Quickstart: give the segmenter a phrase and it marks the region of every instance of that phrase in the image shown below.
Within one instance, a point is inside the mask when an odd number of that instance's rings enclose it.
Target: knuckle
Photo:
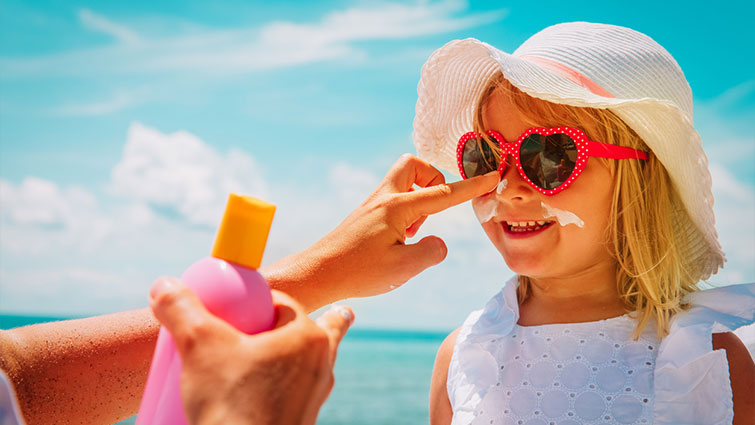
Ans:
[[[162,309],[173,305],[177,303],[182,295],[179,291],[171,291],[164,293],[160,294],[155,301],[157,307]]]
[[[400,197],[396,194],[391,193],[387,193],[376,197],[372,200],[371,209],[379,211],[391,211],[396,209],[400,203]]]
[[[204,319],[199,319],[193,326],[193,336],[196,338],[194,339],[203,340],[213,336],[213,331],[208,320]]]
[[[295,339],[290,340],[290,346],[293,351],[305,353],[319,353],[324,347],[327,348],[328,344],[328,337],[324,330],[323,330],[313,322],[303,327],[295,334]]]
[[[188,332],[180,335],[173,335],[174,344],[179,352],[186,356],[190,356],[195,350],[197,345],[197,341],[192,333]]]
[[[418,160],[418,158],[414,155],[410,153],[405,153],[400,156],[398,161],[397,162],[403,165],[409,164],[413,162]]]
[[[329,347],[329,338],[327,334],[322,330],[318,326],[317,330],[313,331],[308,337],[307,343],[313,350],[320,351],[327,351]]]
[[[440,184],[433,186],[429,189],[433,191],[433,194],[444,197],[452,194],[452,190],[450,186],[446,184]]]
[[[401,196],[398,194],[391,194],[384,197],[381,201],[381,205],[383,209],[388,210],[394,210],[401,205]]]
[[[212,337],[212,331],[207,320],[198,318],[196,318],[189,321],[184,326],[181,333],[178,335],[174,336],[174,341],[180,351],[188,355],[195,350],[198,345],[201,345],[201,342],[206,340]]]

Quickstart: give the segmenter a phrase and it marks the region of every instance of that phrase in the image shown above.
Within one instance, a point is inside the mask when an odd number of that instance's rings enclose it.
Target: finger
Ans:
[[[414,237],[419,230],[421,226],[425,221],[427,218],[427,216],[422,216],[422,217],[410,225],[406,230],[406,238],[410,238]]]
[[[325,331],[329,338],[330,342],[330,353],[331,365],[335,362],[338,347],[344,336],[347,332],[354,320],[354,312],[348,307],[337,305],[333,305],[330,310],[321,316],[316,320],[316,324]]]
[[[422,187],[426,187],[444,183],[446,179],[441,172],[428,163],[410,154],[403,154],[387,174],[384,180],[388,188],[395,192],[408,192],[415,184]]]
[[[156,317],[172,336],[176,347],[183,358],[195,345],[196,341],[202,339],[202,346],[213,340],[224,340],[236,338],[238,333],[233,327],[210,313],[192,291],[177,279],[173,278],[161,278],[156,281],[150,292],[150,302],[152,310]]]
[[[485,194],[493,190],[499,181],[498,171],[494,171],[485,175],[463,180],[448,184],[442,184],[416,190],[403,196],[402,202],[411,205],[416,216],[427,215],[433,214]]]
[[[436,236],[428,236],[415,243],[396,247],[401,257],[399,264],[404,265],[405,280],[408,280],[428,268],[441,262],[446,258],[448,250],[446,245],[443,240]]]

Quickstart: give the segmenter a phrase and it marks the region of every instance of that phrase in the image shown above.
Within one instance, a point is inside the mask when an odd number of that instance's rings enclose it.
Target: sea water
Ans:
[[[340,345],[335,370],[335,387],[321,410],[317,421],[318,425],[409,425],[428,423],[428,397],[433,365],[436,352],[447,333],[437,332],[374,330],[354,328],[350,330]],[[56,318],[0,315],[0,329],[4,329],[52,320]],[[135,417],[121,421],[118,425],[135,424]]]
[[[349,331],[340,345],[335,370],[335,387],[319,414],[317,425],[411,425],[428,423],[428,397],[433,364],[436,351],[445,337],[446,332],[424,332],[356,329]],[[31,324],[58,320],[62,318],[34,316],[12,316],[0,314],[0,330]],[[735,330],[755,360],[755,324]],[[135,416],[118,423],[117,425],[135,425]]]

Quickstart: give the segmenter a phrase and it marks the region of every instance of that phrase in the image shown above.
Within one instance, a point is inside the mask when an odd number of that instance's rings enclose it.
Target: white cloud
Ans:
[[[452,16],[463,11],[467,8],[466,2],[454,1],[447,1],[438,3],[420,3],[411,5],[392,3],[362,6],[332,13],[316,24],[297,24],[289,22],[273,22],[261,30],[261,39],[264,43],[297,46],[304,42],[312,45],[325,45],[365,40],[398,39],[447,32],[501,20],[505,15],[506,11],[497,11],[457,18]]]
[[[695,125],[702,138],[704,148],[712,163],[718,163],[730,169],[735,170],[735,174],[741,179],[746,172],[751,183],[755,183],[752,165],[755,160],[755,102],[755,80],[751,80],[727,89],[717,97],[706,101],[696,101],[695,106]]]
[[[355,207],[365,200],[368,195],[375,189],[380,181],[380,178],[372,173],[356,167],[346,162],[340,162],[333,165],[329,171],[329,183],[334,189],[338,199],[342,202]]]
[[[150,97],[142,91],[134,90],[128,91],[120,91],[115,93],[108,99],[87,103],[73,103],[67,104],[53,110],[54,113],[65,116],[100,116],[109,114],[123,110],[145,102]]]
[[[3,229],[0,233],[0,244],[4,250],[14,253],[22,253],[36,255],[53,252],[60,249],[90,250],[111,232],[112,224],[110,220],[101,216],[97,199],[88,190],[75,186],[61,188],[55,182],[28,176],[18,186],[5,180],[0,180],[0,225]]]
[[[755,160],[755,111],[752,107],[755,101],[755,79],[729,88],[713,99],[695,102],[695,124],[701,135],[706,153],[710,161],[710,169],[713,180],[714,208],[719,239],[728,260],[723,270],[711,278],[711,282],[718,284],[729,284],[755,281],[755,197],[755,176],[752,165]]]
[[[27,313],[57,316],[82,315],[119,311],[146,306],[148,290],[151,283],[138,273],[108,270],[92,265],[85,267],[64,265],[52,268],[42,266],[8,271],[7,267],[0,270],[0,294],[0,310],[6,313]]]
[[[727,261],[723,270],[711,278],[711,282],[719,284],[731,284],[747,282],[752,282],[755,278],[755,188],[750,184],[738,180],[723,166],[713,162],[710,166],[713,182],[713,191],[715,202],[714,209],[716,217],[716,225],[719,235],[719,240],[727,257]]]
[[[88,9],[81,9],[78,14],[79,19],[83,26],[91,30],[101,32],[111,36],[120,42],[128,44],[136,44],[142,42],[141,37],[135,32],[129,28],[113,21]]]
[[[178,213],[190,223],[214,227],[219,222],[228,194],[232,192],[265,198],[267,189],[255,160],[245,152],[233,149],[223,155],[197,137],[185,131],[167,134],[134,122],[129,129],[122,159],[113,169],[111,186],[114,192],[129,199],[144,202],[159,208],[166,208],[172,213]]]
[[[6,78],[38,74],[94,75],[163,72],[241,73],[299,65],[315,62],[342,59],[353,61],[368,54],[355,43],[363,41],[391,40],[446,32],[494,22],[504,18],[506,11],[502,10],[465,15],[466,2],[450,0],[437,3],[420,2],[408,5],[393,3],[364,5],[326,14],[319,22],[311,23],[275,22],[259,27],[230,30],[204,29],[167,37],[151,37],[146,34],[138,34],[133,30],[88,10],[81,10],[80,17],[83,26],[112,35],[118,41],[111,45],[29,58],[1,58],[0,65]]]
[[[728,89],[710,101],[705,103],[703,107],[711,107],[719,109],[738,108],[742,103],[752,99],[753,95],[755,95],[755,80],[750,80],[741,83]]]

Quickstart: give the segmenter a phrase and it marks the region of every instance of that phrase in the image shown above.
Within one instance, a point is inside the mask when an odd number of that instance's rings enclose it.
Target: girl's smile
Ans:
[[[506,220],[501,223],[504,232],[512,238],[527,238],[539,234],[551,226],[555,222],[541,220],[533,221],[529,220],[525,221],[521,220]]]

